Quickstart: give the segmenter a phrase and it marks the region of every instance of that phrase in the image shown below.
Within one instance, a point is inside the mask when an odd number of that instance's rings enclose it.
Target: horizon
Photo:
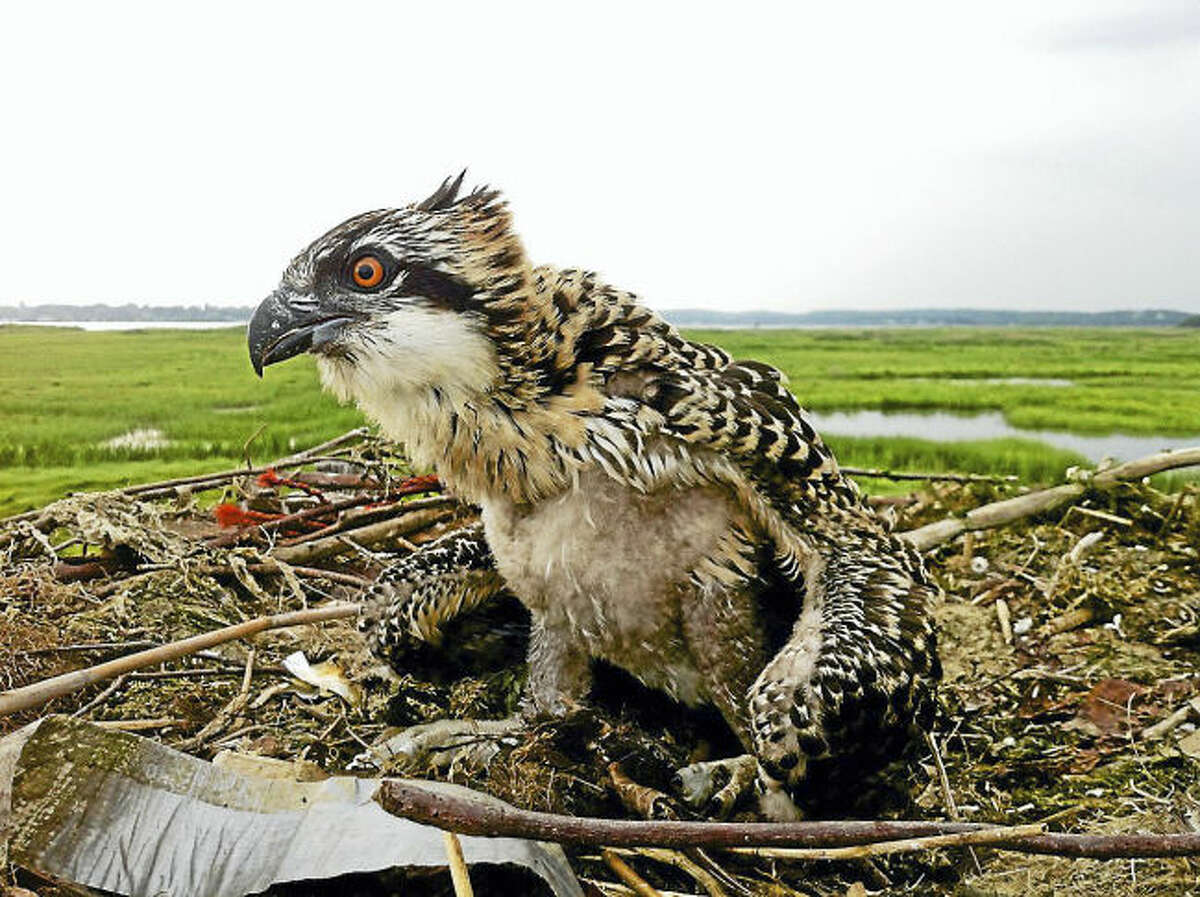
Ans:
[[[1024,0],[989,8],[937,0],[899,7],[881,2],[852,8],[754,6],[735,17],[690,7],[611,4],[601,11],[534,3],[515,9],[468,4],[408,8],[364,0],[342,7],[214,2],[200,10],[133,2],[104,7],[27,5],[6,9],[0,34],[0,76],[24,87],[0,95],[0,108],[12,132],[0,172],[0,240],[10,264],[0,266],[0,304],[120,302],[151,292],[165,305],[252,306],[274,288],[287,260],[330,226],[361,210],[418,201],[447,175],[469,164],[468,181],[502,188],[533,262],[588,268],[656,308],[750,309],[797,313],[833,307],[964,307],[1040,310],[1113,310],[1152,304],[1200,314],[1200,268],[1194,253],[1200,131],[1190,87],[1200,70],[1200,5],[1182,0]],[[366,33],[405,35],[398,50],[360,38]]]
[[[901,315],[970,313],[1024,315],[1134,316],[1162,314],[1197,317],[1196,313],[1182,309],[1155,305],[1139,308],[1130,306],[1096,310],[1061,308],[1025,309],[991,306],[951,305],[942,306],[914,305],[915,306],[853,307],[838,306],[812,308],[802,311],[756,307],[737,309],[725,307],[710,308],[691,306],[651,309],[663,315],[686,313],[694,315],[753,315],[799,317],[822,315],[879,315],[890,314]],[[254,305],[238,306],[211,303],[163,304],[148,302],[104,302],[70,303],[62,302],[32,303],[19,301],[15,303],[0,303],[0,311],[12,310],[34,312],[40,309],[100,309],[117,311],[126,308],[142,311],[190,311],[253,314]],[[9,323],[27,323],[19,320]]]

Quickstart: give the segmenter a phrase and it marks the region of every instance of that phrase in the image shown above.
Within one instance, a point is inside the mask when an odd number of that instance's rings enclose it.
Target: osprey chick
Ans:
[[[688,341],[630,294],[606,285],[589,272],[531,265],[498,193],[483,189],[460,196],[461,175],[419,204],[358,215],[321,237],[296,257],[249,324],[250,356],[256,370],[306,351],[316,355],[324,387],[354,402],[422,466],[433,467],[451,490],[482,508],[481,526],[455,533],[410,556],[383,575],[369,602],[372,647],[383,653],[403,638],[436,639],[439,623],[508,588],[532,614],[526,715],[558,715],[587,695],[591,659],[602,658],[687,704],[715,704],[748,754],[680,772],[685,796],[725,814],[757,773],[763,811],[778,818],[794,812],[788,795],[803,796],[805,777],[820,767],[857,775],[879,768],[930,722],[939,670],[929,607],[936,593],[915,550],[891,535],[846,479],[775,369]]]

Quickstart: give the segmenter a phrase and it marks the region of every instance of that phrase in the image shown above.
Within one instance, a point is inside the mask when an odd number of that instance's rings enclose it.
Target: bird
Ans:
[[[436,641],[444,623],[508,592],[529,611],[528,675],[519,716],[524,721],[563,716],[586,704],[594,662],[605,661],[688,706],[714,706],[741,744],[743,754],[688,765],[674,779],[683,799],[717,817],[752,799],[765,819],[800,818],[807,784],[833,770],[852,782],[896,758],[932,726],[940,670],[932,611],[939,594],[917,549],[900,539],[847,478],[777,368],[687,338],[633,295],[584,270],[532,264],[501,192],[485,187],[463,191],[464,173],[446,180],[425,200],[350,217],[297,254],[248,322],[247,340],[254,372],[305,352],[315,356],[322,386],[343,402],[354,403],[406,452],[414,466],[435,471],[451,492],[481,509],[478,523],[430,543],[385,570],[363,601],[369,645],[381,657],[406,639]]]

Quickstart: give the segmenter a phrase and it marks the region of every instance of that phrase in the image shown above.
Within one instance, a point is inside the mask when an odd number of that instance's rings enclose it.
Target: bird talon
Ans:
[[[372,767],[387,770],[435,769],[441,771],[457,768],[485,768],[500,751],[502,745],[524,726],[517,718],[498,720],[441,720],[409,727],[375,745],[355,758],[352,765],[356,768]]]
[[[757,771],[757,762],[752,755],[743,755],[738,757],[692,764],[677,771],[673,780],[673,784],[683,800],[691,806],[698,809],[702,807],[705,814],[716,818],[726,818],[742,798],[752,793]]]

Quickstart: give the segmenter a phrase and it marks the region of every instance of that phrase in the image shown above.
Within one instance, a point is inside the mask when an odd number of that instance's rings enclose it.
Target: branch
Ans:
[[[852,859],[898,853],[949,847],[992,846],[999,844],[1012,843],[1014,839],[1027,838],[1045,833],[1045,825],[1040,823],[1023,825],[987,827],[955,833],[875,842],[844,847],[822,848],[733,848],[732,852],[766,858],[798,860],[831,860]]]
[[[1200,856],[1200,833],[1158,835],[1141,833],[1123,835],[1027,834],[1021,826],[996,834],[996,827],[985,824],[917,821],[849,821],[777,823],[750,823],[626,820],[585,818],[523,810],[507,805],[495,805],[424,788],[418,780],[386,779],[373,798],[390,814],[458,833],[488,837],[521,837],[575,846],[659,847],[670,848],[841,848],[914,838],[984,831],[997,836],[990,847],[1021,852],[1101,859]]]
[[[333,439],[303,451],[278,460],[264,467],[249,469],[245,468],[190,476],[131,486],[118,490],[123,494],[147,500],[172,496],[179,486],[201,486],[208,489],[239,477],[259,475],[272,468],[281,469],[302,466],[330,449],[369,435],[369,427],[358,427]],[[45,508],[39,508],[0,519],[0,527],[24,521],[36,521],[33,526],[42,529],[54,522],[45,514]]]
[[[280,546],[271,551],[268,556],[292,564],[302,564],[350,550],[346,540],[352,536],[356,544],[367,547],[421,530],[450,517],[453,513],[441,508],[428,508],[355,529],[339,532],[330,536],[291,546]]]
[[[123,494],[144,498],[162,497],[172,494],[180,486],[202,486],[209,488],[239,477],[260,475],[271,469],[283,469],[300,466],[311,462],[314,457],[322,454],[333,448],[365,437],[370,432],[367,427],[359,427],[326,442],[258,468],[243,468],[179,478],[152,483],[136,485],[120,490]]]
[[[951,540],[965,532],[999,527],[1026,517],[1056,509],[1084,494],[1089,486],[1084,483],[1070,483],[988,504],[970,511],[965,516],[948,518],[899,534],[922,551]],[[1091,487],[1107,488],[1120,482],[1133,481],[1168,470],[1191,466],[1200,465],[1200,446],[1171,452],[1164,452],[1126,463],[1096,473],[1089,478]]]
[[[276,551],[281,547],[290,547],[322,539],[337,533],[346,533],[374,523],[395,519],[401,515],[428,508],[436,508],[459,504],[456,498],[442,495],[418,499],[399,504],[395,503],[352,509],[340,514],[338,520],[313,532],[280,540],[276,545]]]
[[[327,535],[339,529],[344,529],[350,517],[339,512],[354,510],[364,505],[372,505],[365,511],[379,515],[387,515],[432,505],[426,503],[410,502],[399,507],[396,503],[403,496],[440,491],[443,487],[435,476],[408,477],[381,496],[359,495],[333,502],[326,502],[250,526],[244,526],[209,539],[206,544],[210,547],[225,547],[235,544],[243,538],[282,529],[296,523],[308,521],[330,514],[337,514],[337,521],[321,527],[314,535]],[[453,503],[453,499],[443,496],[438,498],[440,504]]]
[[[74,671],[15,689],[0,692],[0,717],[43,704],[53,699],[72,693],[92,684],[148,666],[177,659],[226,642],[249,637],[267,630],[352,617],[359,613],[358,604],[335,604],[319,608],[259,617],[248,621],[132,654],[81,670]]]
[[[959,483],[982,482],[994,483],[1019,481],[1017,475],[1000,475],[943,473],[899,472],[876,468],[865,468],[838,466],[841,473],[853,476],[871,477],[899,481],[917,480],[935,482],[955,482]]]

